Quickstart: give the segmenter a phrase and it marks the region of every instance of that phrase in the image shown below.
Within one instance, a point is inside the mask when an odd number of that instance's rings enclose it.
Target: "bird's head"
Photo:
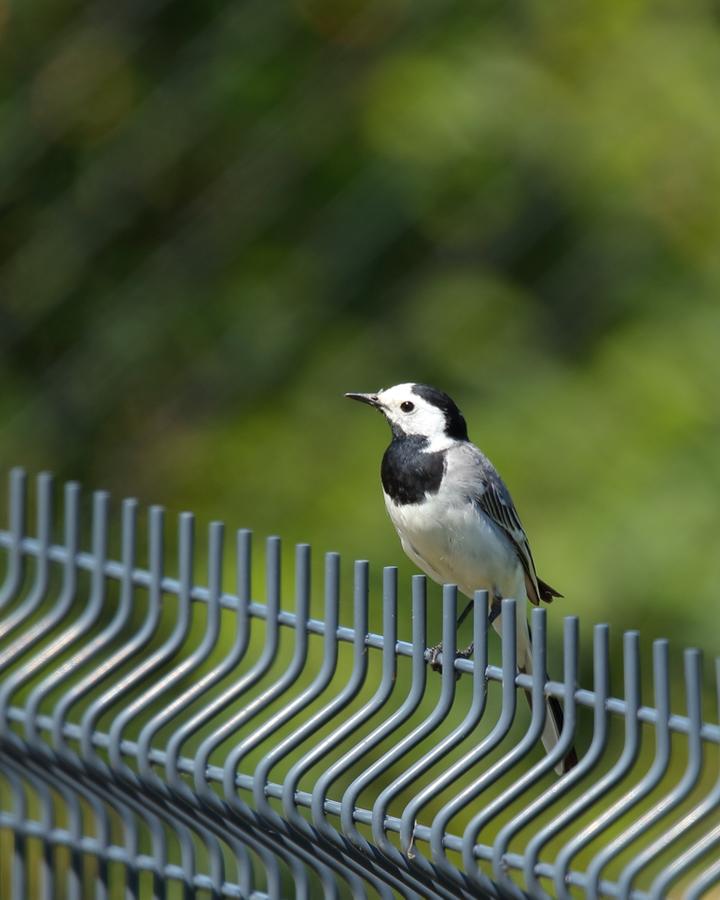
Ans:
[[[468,440],[466,421],[454,401],[445,393],[431,386],[417,383],[404,383],[373,393],[346,393],[346,397],[365,403],[375,408],[385,416],[395,437],[418,436],[426,438],[431,444],[451,440]]]

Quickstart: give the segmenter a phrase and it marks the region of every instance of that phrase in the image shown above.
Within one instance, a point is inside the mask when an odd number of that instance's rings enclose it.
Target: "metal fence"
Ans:
[[[264,580],[254,575],[250,531],[238,531],[232,560],[225,560],[223,525],[209,525],[206,587],[196,578],[193,516],[180,515],[172,577],[167,572],[163,509],[151,507],[140,542],[137,502],[123,501],[118,535],[110,523],[108,494],[95,492],[87,547],[78,484],[66,484],[61,522],[56,521],[51,477],[39,475],[35,492],[36,527],[27,528],[26,476],[17,469],[10,476],[8,525],[0,534],[6,565],[0,592],[0,828],[2,897],[366,897],[623,897],[708,896],[720,879],[720,726],[703,720],[701,659],[696,650],[684,651],[684,716],[671,713],[672,683],[667,641],[653,644],[653,706],[642,704],[638,633],[623,635],[624,697],[611,696],[608,627],[594,628],[593,690],[580,687],[578,619],[564,619],[562,655],[548,659],[545,610],[532,610],[534,672],[561,671],[562,682],[516,673],[513,600],[505,600],[500,665],[493,665],[485,595],[475,597],[472,659],[457,659],[438,676],[428,671],[426,585],[419,575],[412,581],[410,641],[398,636],[400,595],[395,568],[384,569],[381,591],[364,561],[355,563],[352,596],[344,595],[338,554],[325,556],[321,616],[313,616],[312,563],[307,545],[296,547],[293,612],[282,601],[281,542],[266,541]],[[560,698],[566,712],[561,741],[550,756],[540,746],[545,703],[518,704],[518,687]],[[447,659],[455,657],[457,596],[448,585],[442,594],[442,637]],[[552,770],[575,740],[581,756],[577,766],[559,779]],[[234,572],[234,589],[224,586],[226,568]],[[382,615],[379,634],[369,630],[374,615]]]

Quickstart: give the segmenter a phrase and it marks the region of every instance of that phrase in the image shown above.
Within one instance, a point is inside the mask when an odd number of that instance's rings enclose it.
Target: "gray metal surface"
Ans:
[[[639,635],[623,635],[623,697],[611,695],[609,629],[599,624],[593,634],[592,691],[580,685],[579,621],[565,618],[562,651],[549,658],[545,610],[532,610],[534,677],[516,672],[513,600],[505,600],[499,665],[490,664],[498,642],[487,634],[487,596],[475,597],[472,656],[433,674],[427,665],[429,636],[426,583],[417,575],[407,600],[391,567],[376,587],[367,563],[355,562],[353,591],[345,593],[338,554],[327,554],[318,590],[308,545],[297,546],[291,580],[282,575],[280,539],[267,540],[261,579],[247,530],[237,531],[227,560],[223,525],[212,522],[203,552],[197,553],[193,516],[181,514],[171,550],[162,508],[152,507],[142,530],[136,501],[123,501],[117,531],[105,492],[93,495],[88,545],[84,548],[80,490],[68,483],[59,517],[51,477],[40,475],[34,488],[34,525],[29,524],[26,476],[16,469],[9,478],[7,525],[0,533],[4,569],[0,597],[0,895],[13,898],[212,897],[629,897],[710,896],[720,881],[720,726],[703,718],[701,654],[686,649],[683,674],[672,674],[667,641],[653,644],[652,705],[642,705]],[[566,709],[562,741],[550,756],[540,746],[545,704],[536,701],[530,716],[521,688],[558,697]],[[457,597],[453,586],[442,591],[442,632],[446,658],[455,657]],[[559,779],[552,769],[574,740],[580,752],[579,765]],[[410,606],[411,640],[399,639],[399,604]],[[195,555],[206,562],[206,578],[195,573]],[[680,688],[684,714],[670,711]],[[292,612],[284,597],[289,588],[295,594]],[[561,681],[541,677],[548,667]]]

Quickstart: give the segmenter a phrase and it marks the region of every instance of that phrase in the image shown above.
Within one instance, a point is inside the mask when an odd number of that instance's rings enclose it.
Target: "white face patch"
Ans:
[[[450,446],[454,441],[445,434],[446,423],[445,412],[413,392],[414,383],[405,383],[380,391],[377,395],[381,404],[381,408],[391,425],[396,426],[406,434],[426,437],[429,442],[428,451],[437,451]]]

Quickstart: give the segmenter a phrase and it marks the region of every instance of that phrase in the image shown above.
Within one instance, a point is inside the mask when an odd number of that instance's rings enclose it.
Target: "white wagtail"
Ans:
[[[469,439],[465,419],[452,399],[446,393],[425,384],[405,383],[373,393],[348,393],[344,396],[368,404],[386,416],[393,438],[382,459],[381,478],[386,507],[407,556],[436,582],[456,584],[461,592],[472,599],[475,590],[488,590],[491,603],[490,623],[500,632],[500,603],[503,598],[517,599],[517,658],[520,671],[531,673],[531,642],[524,598],[537,605],[563,595],[538,578],[528,541],[507,487],[490,461]],[[548,752],[557,742],[562,725],[562,711],[556,698],[548,698],[546,719],[542,739]],[[574,748],[557,768],[565,772],[577,762]],[[469,603],[457,621],[460,625],[473,605]]]

